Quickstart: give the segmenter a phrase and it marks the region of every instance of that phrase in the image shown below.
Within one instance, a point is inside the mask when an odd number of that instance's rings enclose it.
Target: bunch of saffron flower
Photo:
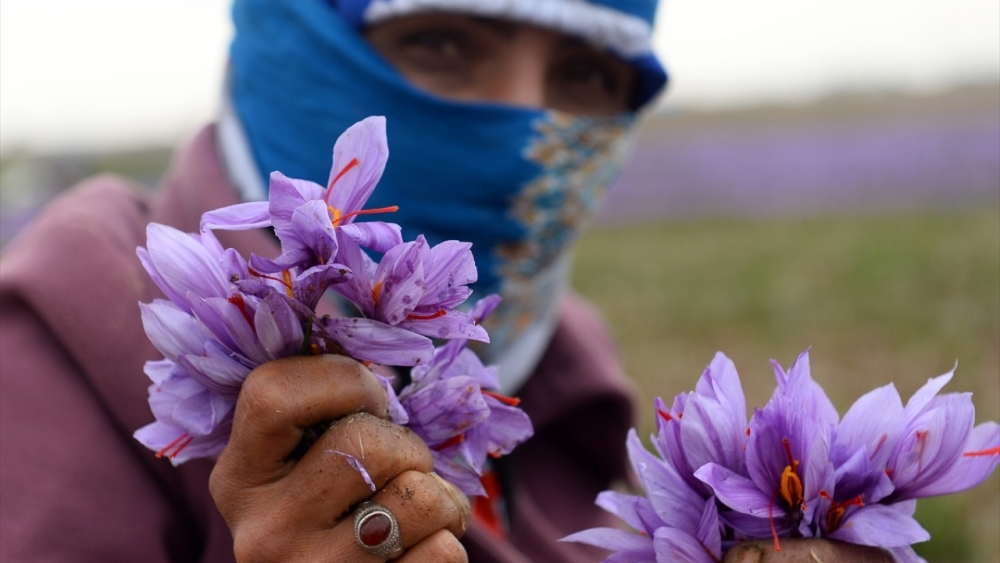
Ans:
[[[371,117],[352,126],[336,141],[328,186],[271,173],[268,201],[243,203],[204,213],[197,235],[154,223],[147,227],[147,247],[136,249],[143,266],[167,298],[140,304],[144,330],[165,359],[147,362],[144,371],[152,381],[148,399],[156,421],[134,432],[139,441],[177,465],[191,458],[218,456],[229,439],[235,402],[246,377],[256,366],[282,357],[330,353],[346,355],[364,363],[411,368],[412,382],[396,395],[389,378],[378,376],[388,393],[390,420],[413,429],[432,448],[436,471],[470,494],[485,494],[479,480],[486,455],[502,456],[532,435],[531,422],[514,400],[490,391],[498,387],[496,369],[484,366],[465,344],[470,340],[489,341],[480,323],[500,302],[497,296],[486,297],[466,313],[457,309],[471,294],[477,272],[469,244],[451,240],[431,247],[422,236],[404,243],[399,225],[385,222],[353,222],[358,215],[392,211],[396,208],[365,210],[364,205],[380,178],[388,157],[384,117]],[[282,249],[279,257],[241,256],[236,250],[223,248],[212,230],[245,230],[272,227]],[[345,317],[319,313],[328,289],[356,309],[357,316]],[[368,479],[358,459],[348,461]],[[431,338],[448,341],[436,350]],[[365,250],[382,256],[376,263]]]
[[[692,392],[679,394],[670,407],[656,398],[657,430],[651,437],[655,453],[645,449],[632,429],[626,447],[644,496],[605,491],[598,496],[597,505],[621,518],[633,531],[605,528],[582,531],[564,539],[589,544],[613,551],[607,563],[652,563],[666,561],[709,563],[721,561],[725,550],[741,541],[772,538],[777,550],[783,537],[824,538],[888,549],[899,563],[924,561],[909,547],[930,537],[913,517],[917,498],[960,492],[982,483],[1000,463],[1000,426],[993,421],[974,426],[975,413],[970,393],[938,394],[954,372],[931,379],[904,404],[892,383],[861,396],[841,418],[821,387],[811,377],[807,352],[802,354],[788,372],[772,361],[778,386],[769,402],[748,421],[743,390],[733,362],[719,352],[707,368]]]

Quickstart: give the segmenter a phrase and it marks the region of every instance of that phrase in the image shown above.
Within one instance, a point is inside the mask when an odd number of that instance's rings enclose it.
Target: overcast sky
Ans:
[[[858,89],[936,90],[963,83],[1000,80],[1000,2],[993,0],[695,0],[667,0],[661,7],[657,48],[671,70],[673,87],[665,103],[676,108],[707,108],[808,99],[834,92]],[[0,0],[0,150],[6,152],[19,147],[49,150],[64,148],[118,148],[140,144],[170,144],[193,131],[215,113],[226,47],[232,31],[229,21],[229,0]]]

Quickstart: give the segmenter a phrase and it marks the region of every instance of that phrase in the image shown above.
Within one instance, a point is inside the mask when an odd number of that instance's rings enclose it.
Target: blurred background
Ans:
[[[673,73],[671,90],[643,128],[633,158],[579,249],[573,283],[602,309],[618,337],[627,367],[644,394],[640,425],[646,435],[653,427],[652,396],[670,398],[691,388],[717,349],[726,352],[740,369],[750,406],[763,406],[774,386],[768,359],[787,365],[810,346],[813,372],[842,412],[864,392],[892,381],[905,399],[929,378],[948,371],[958,361],[957,375],[946,390],[973,391],[978,421],[1000,419],[1000,4],[994,0],[843,0],[837,3],[785,0],[737,3],[720,0],[666,0],[661,9],[657,48]],[[227,0],[89,0],[0,0],[0,246],[10,240],[46,200],[84,176],[114,170],[154,188],[174,147],[215,115],[230,29]],[[920,502],[917,516],[933,536],[917,550],[931,562],[1000,563],[1000,474],[969,493]]]

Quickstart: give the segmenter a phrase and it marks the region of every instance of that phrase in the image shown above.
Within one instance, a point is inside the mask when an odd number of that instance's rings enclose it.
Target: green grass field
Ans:
[[[683,220],[655,224],[597,229],[585,236],[578,250],[574,278],[575,288],[595,302],[607,317],[619,341],[627,369],[643,393],[640,427],[647,436],[653,427],[652,396],[662,396],[669,402],[678,392],[690,390],[716,350],[722,350],[734,360],[743,380],[749,407],[764,405],[775,385],[768,360],[774,358],[788,367],[802,350],[811,347],[812,376],[823,385],[842,414],[855,399],[867,391],[893,381],[905,400],[929,378],[948,371],[957,359],[958,371],[945,391],[973,391],[978,422],[1000,419],[1000,211],[992,204],[976,212],[945,214],[919,213],[857,217]],[[917,517],[933,537],[917,549],[930,562],[997,563],[1000,559],[1000,472],[996,472],[986,484],[964,494],[920,501]]]

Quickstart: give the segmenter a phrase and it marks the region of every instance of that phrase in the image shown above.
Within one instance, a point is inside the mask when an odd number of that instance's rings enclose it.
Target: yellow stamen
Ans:
[[[796,472],[798,462],[793,460],[793,465],[786,466],[781,476],[780,491],[781,496],[793,510],[801,506],[803,499],[803,487],[801,481]]]
[[[332,206],[327,206],[331,216],[331,221],[334,227],[338,227],[342,219],[342,212],[338,209]]]
[[[295,296],[292,287],[292,278],[289,270],[283,270],[282,273],[282,280],[283,280],[287,295],[292,298],[296,297]]]

